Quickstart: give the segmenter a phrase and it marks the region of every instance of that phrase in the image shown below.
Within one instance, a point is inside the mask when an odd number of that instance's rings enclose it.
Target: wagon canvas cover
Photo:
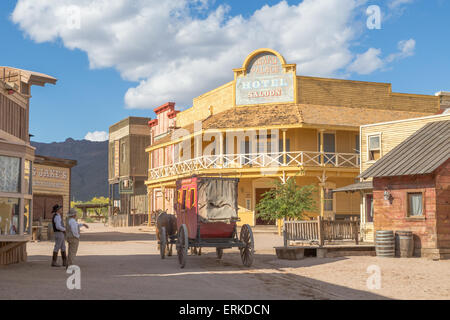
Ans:
[[[231,221],[238,219],[237,206],[237,187],[238,179],[201,179],[198,184],[198,213],[199,217],[202,222],[224,222],[228,223]]]

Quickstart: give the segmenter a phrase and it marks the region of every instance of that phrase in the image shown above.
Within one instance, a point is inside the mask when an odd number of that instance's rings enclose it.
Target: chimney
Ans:
[[[435,94],[435,96],[438,96],[440,101],[440,106],[441,112],[445,110],[446,109],[450,108],[450,92],[440,91]]]

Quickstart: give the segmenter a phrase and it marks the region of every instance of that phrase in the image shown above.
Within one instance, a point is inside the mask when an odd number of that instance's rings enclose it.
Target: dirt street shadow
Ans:
[[[93,255],[77,257],[76,264],[80,267],[82,280],[82,290],[68,290],[66,286],[68,275],[63,268],[50,268],[48,256],[30,256],[30,262],[25,264],[9,266],[0,275],[0,282],[5,290],[0,293],[1,299],[119,299],[200,299],[204,300],[217,299],[295,299],[337,299],[389,299],[372,292],[350,288],[310,278],[282,270],[269,263],[277,257],[269,255],[256,255],[254,267],[248,268],[241,265],[238,253],[224,253],[223,260],[218,260],[212,251],[200,256],[189,256],[186,267],[181,269],[175,256],[162,259],[157,254],[123,255]],[[291,267],[308,267],[323,263],[332,263],[339,258],[329,259],[306,258],[298,261],[288,261]]]

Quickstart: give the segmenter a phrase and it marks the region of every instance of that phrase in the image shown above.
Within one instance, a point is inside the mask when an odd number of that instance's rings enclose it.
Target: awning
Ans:
[[[368,190],[373,189],[373,185],[372,181],[366,181],[364,182],[360,182],[343,187],[335,189],[331,192],[353,192],[363,190]]]

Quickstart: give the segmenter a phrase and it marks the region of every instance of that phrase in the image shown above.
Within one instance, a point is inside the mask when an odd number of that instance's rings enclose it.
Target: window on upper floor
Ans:
[[[368,160],[371,161],[375,161],[379,159],[381,155],[381,134],[376,134],[378,135],[374,135],[368,136]]]

